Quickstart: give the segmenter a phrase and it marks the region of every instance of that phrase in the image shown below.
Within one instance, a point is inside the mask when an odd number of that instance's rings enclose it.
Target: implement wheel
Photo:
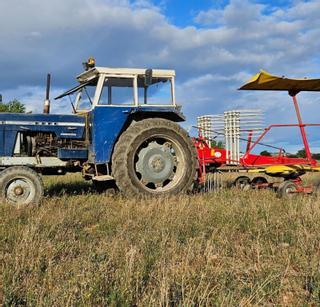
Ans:
[[[249,177],[247,176],[241,176],[237,177],[234,181],[233,185],[237,188],[242,189],[244,189],[248,185],[250,185],[251,182]]]
[[[296,183],[293,182],[289,180],[287,181],[285,181],[280,184],[277,191],[277,195],[279,198],[283,198],[285,197],[290,198],[297,194],[297,187]]]
[[[265,186],[260,186],[265,184],[269,183],[268,182],[266,178],[261,176],[257,176],[259,177],[254,177],[251,182],[252,187],[255,188],[262,189],[260,188],[265,188]]]
[[[44,190],[43,183],[41,177],[33,170],[27,167],[21,166],[16,166],[14,167],[10,167],[6,169],[0,173],[0,197],[10,204],[17,206],[23,206],[31,204],[38,204],[43,196]]]
[[[179,193],[188,191],[192,185],[196,175],[196,151],[186,131],[174,122],[164,119],[156,118],[152,118],[133,123],[125,132],[123,132],[115,146],[112,158],[112,173],[121,192],[128,196],[135,195],[175,195]]]

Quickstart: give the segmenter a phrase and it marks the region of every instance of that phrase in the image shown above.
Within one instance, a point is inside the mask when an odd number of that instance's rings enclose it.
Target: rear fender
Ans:
[[[179,122],[185,121],[185,117],[182,112],[181,113],[179,109],[167,110],[163,111],[158,109],[154,110],[138,110],[134,112],[132,112],[128,118],[129,126],[132,120],[138,121],[149,118],[162,118],[170,120],[170,121]]]

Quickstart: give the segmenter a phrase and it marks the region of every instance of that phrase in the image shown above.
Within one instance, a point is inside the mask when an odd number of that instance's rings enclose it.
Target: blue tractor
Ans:
[[[175,100],[175,72],[171,70],[146,69],[134,69],[95,67],[90,61],[86,66],[86,70],[77,77],[79,84],[55,99],[70,96],[74,114],[67,115],[49,114],[49,101],[47,96],[44,114],[24,114],[0,113],[0,196],[8,202],[17,205],[23,205],[40,202],[44,192],[41,175],[62,175],[68,172],[81,172],[84,179],[91,180],[100,190],[113,181],[121,192],[128,196],[139,195],[171,195],[187,191],[192,185],[196,176],[197,161],[195,149],[186,131],[176,123],[185,120]]]

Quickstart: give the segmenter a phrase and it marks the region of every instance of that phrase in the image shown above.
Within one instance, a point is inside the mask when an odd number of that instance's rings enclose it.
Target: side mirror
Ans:
[[[147,87],[151,85],[152,85],[152,73],[153,73],[152,69],[147,69],[145,72],[144,86],[145,85]]]

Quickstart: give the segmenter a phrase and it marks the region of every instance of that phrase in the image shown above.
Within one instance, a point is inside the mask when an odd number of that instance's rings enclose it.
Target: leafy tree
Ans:
[[[261,153],[260,151],[260,155],[263,156],[272,156],[272,155],[269,151],[265,150],[264,149]]]
[[[302,149],[297,151],[296,155],[295,156],[299,158],[306,158],[306,152],[304,148]],[[313,159],[319,160],[320,158],[320,153],[312,153],[311,155]]]
[[[213,147],[224,148],[224,143],[222,141],[210,140],[210,145]]]
[[[7,103],[1,102],[0,105],[0,112],[18,113],[25,113],[26,110],[25,105],[16,99],[12,100]]]
[[[299,158],[306,158],[306,152],[304,148],[302,149],[297,151],[296,156]]]
[[[288,153],[285,155],[290,158],[298,158],[296,154]]]
[[[314,153],[313,155],[312,153],[312,158],[318,160],[320,160],[320,153]]]

